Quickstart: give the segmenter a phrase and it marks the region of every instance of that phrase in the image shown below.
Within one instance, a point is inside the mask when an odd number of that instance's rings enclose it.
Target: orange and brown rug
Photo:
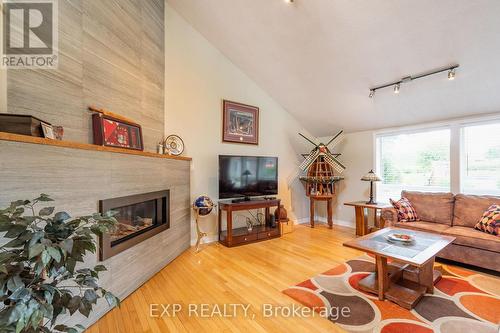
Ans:
[[[378,333],[429,333],[433,332],[450,333],[498,333],[500,321],[500,278],[468,270],[454,266],[437,263],[435,267],[443,273],[443,277],[435,286],[434,294],[425,294],[413,310],[407,310],[389,301],[379,301],[375,295],[362,292],[358,288],[358,281],[376,270],[373,258],[367,255],[363,255],[287,289],[282,292],[306,306],[328,314],[328,319],[349,332]],[[349,308],[348,316],[338,315],[338,309]]]

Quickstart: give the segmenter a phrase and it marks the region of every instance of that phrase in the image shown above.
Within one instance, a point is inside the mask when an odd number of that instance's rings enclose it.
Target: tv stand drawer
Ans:
[[[257,239],[265,239],[274,237],[279,236],[279,228],[273,228],[275,229],[271,229],[264,231],[262,231],[257,234]]]
[[[246,235],[242,235],[234,236],[232,238],[232,245],[244,244],[245,243],[251,242],[257,240],[257,233],[250,233]]]

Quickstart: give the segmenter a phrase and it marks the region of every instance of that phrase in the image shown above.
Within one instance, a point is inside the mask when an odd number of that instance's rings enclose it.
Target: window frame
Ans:
[[[381,174],[380,165],[380,158],[379,153],[380,149],[379,144],[377,139],[381,137],[402,134],[411,134],[443,129],[450,129],[450,191],[455,194],[462,193],[462,179],[464,170],[465,148],[464,127],[477,126],[494,123],[500,123],[500,111],[499,113],[491,114],[483,116],[462,118],[422,124],[384,129],[373,131],[373,162],[374,170],[377,174]],[[374,195],[377,199],[378,183],[375,183],[374,190]]]
[[[464,176],[466,171],[466,167],[467,161],[465,148],[465,128],[470,127],[488,125],[496,124],[500,125],[500,118],[496,119],[485,120],[461,123],[459,127],[460,135],[460,166],[459,170],[460,176],[461,181]],[[460,181],[459,187],[459,191],[456,193],[466,193],[464,190],[464,183]],[[488,194],[482,194],[485,195],[490,195]]]
[[[382,130],[374,132],[373,138],[374,144],[374,169],[376,174],[380,175],[382,174],[381,167],[381,157],[379,153],[381,148],[380,144],[378,139],[380,138],[398,135],[416,134],[434,131],[445,130],[450,130],[450,143],[449,147],[450,151],[450,192],[453,188],[452,179],[453,181],[452,172],[452,165],[453,161],[452,157],[453,151],[452,147],[453,129],[450,124],[430,124],[428,125],[423,125],[396,129]],[[376,185],[374,188],[374,197],[378,200],[377,196],[379,189],[379,183],[375,183]]]

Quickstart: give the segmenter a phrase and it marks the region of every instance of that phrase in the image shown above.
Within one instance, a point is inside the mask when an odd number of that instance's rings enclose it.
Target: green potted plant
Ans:
[[[66,212],[55,212],[55,207],[44,207],[37,211],[36,205],[53,201],[47,194],[41,194],[38,198],[31,200],[21,200],[13,202],[5,209],[0,209],[0,236],[3,232],[4,244],[0,246],[0,302],[4,302],[0,309],[0,332],[62,332],[75,333],[86,329],[81,325],[70,327],[57,323],[57,318],[66,313],[72,315],[77,311],[87,317],[99,298],[104,297],[110,306],[120,305],[118,298],[98,285],[99,273],[107,269],[101,264],[91,268],[78,268],[76,263],[81,263],[88,252],[95,253],[96,247],[95,236],[112,230],[117,223],[112,214],[86,216],[73,218]]]

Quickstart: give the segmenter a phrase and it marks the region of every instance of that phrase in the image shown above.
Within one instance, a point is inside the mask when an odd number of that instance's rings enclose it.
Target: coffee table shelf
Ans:
[[[427,287],[423,286],[418,283],[418,271],[415,271],[413,267],[407,264],[402,264],[396,262],[387,264],[388,270],[388,280],[392,282],[384,293],[385,298],[409,310],[413,308],[427,291]],[[372,273],[358,282],[359,289],[368,293],[379,294],[378,281],[377,273]],[[435,269],[433,275],[433,284],[437,283],[441,278],[441,273]]]

